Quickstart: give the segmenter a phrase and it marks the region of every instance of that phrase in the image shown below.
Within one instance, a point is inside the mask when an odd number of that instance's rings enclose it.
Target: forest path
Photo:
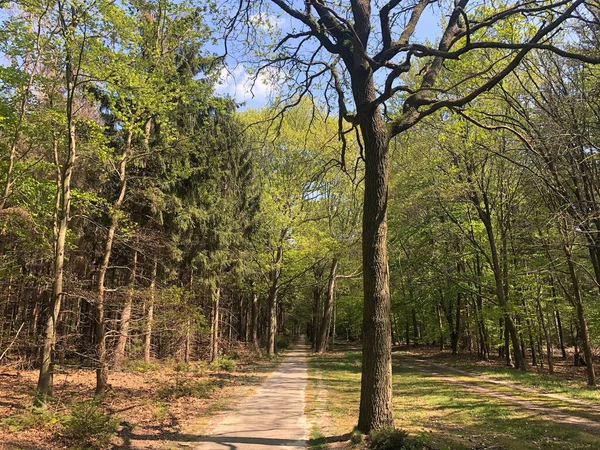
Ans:
[[[309,347],[302,338],[298,344],[292,348],[276,370],[253,395],[246,398],[238,405],[225,415],[216,419],[214,424],[209,424],[210,435],[198,436],[188,448],[196,449],[261,450],[272,448],[289,450],[307,447],[308,426],[305,414],[305,390],[308,378],[307,363]]]
[[[394,355],[403,360],[404,367],[417,370],[425,375],[454,384],[485,397],[495,398],[524,410],[533,416],[558,423],[573,425],[600,436],[600,405],[551,393],[547,393],[516,383],[497,380],[484,375],[406,355]]]

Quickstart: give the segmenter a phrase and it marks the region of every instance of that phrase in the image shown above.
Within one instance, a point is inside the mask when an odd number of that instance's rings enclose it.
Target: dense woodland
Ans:
[[[472,21],[453,4],[442,22],[439,52],[411,47],[406,68],[386,66],[404,87],[386,81],[375,102],[375,122],[389,125],[385,183],[376,186],[378,207],[372,210],[374,186],[369,183],[372,147],[354,72],[346,75],[327,65],[331,77],[318,87],[315,60],[308,62],[290,36],[256,57],[296,64],[297,72],[278,73],[281,90],[271,106],[253,111],[215,93],[224,62],[211,43],[220,37],[217,4],[161,1],[47,1],[16,1],[4,9],[0,31],[0,261],[0,364],[39,369],[38,398],[52,395],[54,364],[95,369],[97,395],[107,390],[111,372],[121,370],[130,360],[217,360],[239,343],[273,355],[284,338],[307,334],[316,351],[323,352],[336,340],[365,341],[365,345],[386,351],[377,337],[370,339],[362,320],[375,323],[367,302],[389,280],[389,330],[382,326],[390,343],[413,345],[429,344],[486,359],[500,357],[519,370],[537,364],[551,372],[558,358],[586,365],[588,385],[596,385],[593,361],[600,342],[600,79],[597,4],[581,2],[534,2],[507,6],[505,15],[487,10],[485,2],[469,10]],[[300,22],[312,24],[311,12],[360,33],[357,9],[310,0]],[[369,219],[383,216],[383,253],[369,254]],[[247,42],[274,31],[257,25],[247,8],[233,16],[245,25]],[[407,8],[405,30],[429,3],[424,1]],[[353,120],[340,98],[351,90],[357,114]],[[240,39],[240,25],[225,21],[226,39]],[[351,56],[321,40],[325,49],[347,64]],[[387,421],[367,414],[365,431]],[[392,1],[382,8],[388,15],[400,2]],[[491,43],[463,51],[472,41]],[[559,26],[574,17],[576,25]],[[330,27],[333,40],[343,39]]]

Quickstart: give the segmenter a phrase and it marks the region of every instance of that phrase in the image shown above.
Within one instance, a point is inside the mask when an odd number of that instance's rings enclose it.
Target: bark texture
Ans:
[[[328,280],[328,288],[327,295],[324,306],[324,312],[319,331],[317,335],[316,350],[319,353],[323,353],[326,351],[329,326],[332,317],[334,300],[336,275],[337,275],[338,259],[334,256],[332,263],[330,273]]]

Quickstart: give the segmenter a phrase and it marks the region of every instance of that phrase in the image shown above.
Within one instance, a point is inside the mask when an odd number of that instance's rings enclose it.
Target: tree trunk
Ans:
[[[158,264],[158,260],[156,256],[154,256],[150,287],[150,298],[147,307],[144,340],[144,362],[150,362],[151,356],[151,349],[152,331],[155,299],[156,293],[156,283]]]
[[[365,174],[362,237],[364,300],[363,313],[363,338],[361,392],[358,427],[362,432],[367,433],[371,430],[393,425],[392,390],[391,337],[389,274],[387,251],[387,209],[389,174],[389,136],[378,108],[371,112],[361,114],[360,126],[365,152]],[[364,66],[359,69],[367,72],[353,78],[354,97],[360,112],[361,104],[375,97],[370,69]],[[363,75],[367,76],[365,81],[356,80]]]
[[[54,350],[56,338],[56,333],[63,294],[63,278],[66,238],[70,214],[71,196],[71,180],[76,157],[76,135],[73,106],[74,85],[71,56],[68,52],[66,68],[67,88],[67,118],[68,140],[68,153],[67,158],[61,169],[57,170],[57,193],[55,215],[55,233],[53,275],[54,278],[49,312],[44,331],[44,341],[41,353],[41,360],[39,376],[37,387],[37,401],[43,401],[44,397],[52,396]],[[54,141],[55,160],[58,164],[58,142]]]
[[[184,357],[184,362],[188,365],[191,359],[191,343],[192,339],[191,332],[192,327],[191,326],[191,321],[188,320],[186,324],[186,336],[185,340]]]
[[[277,307],[278,285],[278,281],[277,268],[272,271],[271,277],[272,283],[269,291],[268,328],[268,338],[267,353],[270,355],[274,355],[276,350],[275,340],[277,331]]]
[[[100,395],[106,390],[108,382],[108,366],[106,345],[104,308],[105,296],[105,280],[110,261],[114,239],[118,225],[119,219],[118,211],[122,206],[126,191],[126,167],[131,146],[133,133],[129,131],[126,138],[125,146],[120,158],[119,171],[119,180],[120,182],[118,195],[109,214],[110,216],[110,223],[106,238],[103,258],[98,272],[97,289],[97,296],[95,312],[95,334],[97,350],[96,389],[96,395]]]
[[[283,257],[283,247],[281,243],[277,249],[273,267],[270,273],[271,285],[269,291],[268,332],[268,338],[267,353],[270,355],[274,355],[276,351],[277,318],[277,301],[279,286],[279,278],[281,270],[279,266]],[[281,235],[281,239],[283,240],[288,230],[282,230]]]
[[[210,362],[214,361],[218,358],[219,354],[219,314],[220,292],[220,287],[217,287],[213,290],[211,287],[212,305],[212,315],[211,325],[210,358]]]
[[[578,278],[575,270],[575,266],[572,257],[571,249],[566,245],[563,247],[566,258],[573,289],[573,299],[579,326],[579,333],[581,337],[582,345],[586,362],[586,366],[588,381],[588,385],[592,386],[596,386],[595,377],[595,373],[593,365],[593,359],[587,323],[585,315],[582,296]]]
[[[501,267],[490,215],[487,200],[484,195],[484,207],[482,207],[477,194],[474,191],[472,194],[473,202],[477,209],[479,216],[485,227],[490,248],[492,270],[494,275],[495,285],[495,292],[504,316],[506,331],[512,343],[515,363],[515,367],[521,370],[526,370],[526,363],[520,346],[520,342],[515,325],[510,315],[509,310],[508,299],[505,292],[504,275]],[[506,348],[507,356],[510,349]]]
[[[327,333],[333,310],[333,302],[335,291],[335,281],[337,273],[338,259],[334,256],[332,263],[328,283],[328,288],[327,295],[324,306],[324,312],[319,332],[317,335],[316,351],[323,354],[326,350],[327,342]]]
[[[337,314],[337,303],[335,299],[335,295],[334,294],[333,301],[333,323],[331,337],[331,343],[329,347],[332,351],[335,347],[336,330]]]
[[[444,339],[445,341],[443,323],[440,304],[439,306],[439,303],[436,308],[439,329],[440,341],[440,345],[439,347],[442,352],[444,349]]]
[[[255,351],[260,352],[260,348],[258,336],[259,309],[258,299],[258,295],[254,291],[252,302],[252,324],[251,339],[253,347]]]
[[[411,312],[412,321],[413,333],[413,346],[418,346],[420,342],[420,335],[417,317],[416,312],[417,311],[413,308]]]
[[[562,324],[559,311],[555,310],[556,325],[557,325],[559,339],[561,350],[562,359],[565,360],[567,359],[567,355],[564,343],[564,336]]]
[[[139,234],[136,240],[136,247],[133,252],[133,260],[127,294],[126,301],[121,314],[120,323],[120,331],[114,357],[114,370],[122,370],[125,355],[126,347],[129,336],[129,331],[131,319],[134,293],[138,257],[137,246],[139,239]]]
[[[454,324],[453,328],[451,332],[451,343],[452,355],[458,355],[458,346],[460,334],[461,320],[460,322],[461,316],[461,307],[462,301],[461,303],[462,296],[460,292],[457,295],[457,300],[456,307]]]
[[[314,285],[312,290],[313,294],[313,305],[311,339],[312,343],[312,347],[316,350],[317,341],[317,337],[319,334],[319,328],[321,303],[320,301],[321,291],[318,285]]]

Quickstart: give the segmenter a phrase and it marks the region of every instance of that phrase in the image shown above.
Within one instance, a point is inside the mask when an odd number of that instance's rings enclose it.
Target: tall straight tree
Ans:
[[[136,142],[144,154],[150,151],[148,144],[152,126],[163,127],[166,117],[173,114],[180,99],[185,96],[190,97],[197,86],[189,80],[198,73],[203,61],[198,52],[207,36],[202,17],[185,2],[178,4],[166,1],[157,3],[133,2],[138,21],[135,31],[140,37],[136,39],[131,34],[128,40],[127,69],[120,67],[119,75],[115,75],[106,92],[96,91],[107,113],[107,121],[112,128],[118,178],[115,198],[108,212],[109,222],[101,264],[98,270],[96,312],[97,378],[96,393],[101,394],[107,388],[108,370],[104,311],[105,307],[105,281],[128,190],[128,171],[132,161],[139,157],[136,153]],[[127,337],[132,295],[128,295],[128,299],[122,313],[122,327],[115,355],[115,369],[121,369]],[[135,283],[135,265],[134,261],[130,285]],[[154,17],[161,17],[157,22]]]
[[[87,101],[84,97],[83,89],[89,85],[91,80],[105,80],[109,75],[111,64],[117,53],[106,43],[110,42],[116,47],[119,41],[114,24],[109,25],[106,17],[117,18],[119,9],[110,2],[99,1],[88,5],[77,5],[70,2],[51,1],[41,14],[48,16],[46,33],[53,45],[55,67],[48,68],[62,75],[62,90],[64,98],[63,122],[65,129],[66,142],[56,140],[54,147],[54,157],[57,168],[57,184],[54,235],[53,284],[49,311],[44,330],[44,341],[41,353],[40,371],[37,390],[39,400],[52,394],[53,355],[57,326],[62,302],[64,295],[64,268],[71,207],[72,181],[79,144],[78,128],[94,122],[88,117],[84,117]],[[18,5],[26,9],[28,5]]]
[[[337,98],[332,103],[340,119],[340,136],[345,137],[342,118],[359,131],[364,149],[365,175],[362,239],[364,294],[363,347],[360,409],[358,427],[364,432],[393,424],[389,273],[387,257],[387,225],[386,218],[389,174],[389,147],[391,138],[408,130],[424,118],[443,108],[460,108],[499,83],[518,66],[531,49],[543,49],[597,63],[592,57],[571,54],[550,44],[547,37],[555,33],[563,24],[586,16],[584,0],[564,1],[512,1],[492,9],[481,3],[472,4],[467,0],[441,3],[444,22],[436,46],[428,43],[433,36],[419,39],[415,32],[427,9],[440,4],[431,0],[418,0],[408,5],[398,0],[375,2],[367,0],[271,0],[267,2],[240,1],[232,12],[228,11],[228,38],[264,37],[264,30],[272,21],[269,9],[274,6],[292,23],[281,33],[275,33],[272,47],[267,51],[260,44],[259,67],[264,73],[276,77],[279,85],[289,85],[290,93],[280,99],[284,109],[298,102],[298,97],[324,86],[327,102],[332,94]],[[488,52],[492,59],[487,67],[461,71],[459,57],[472,52]],[[495,30],[517,24],[530,31],[515,35],[514,41],[494,40]],[[444,83],[441,73],[454,69],[463,75],[458,83]],[[456,85],[469,87],[468,94],[456,94]],[[387,115],[385,105],[394,106],[395,114]],[[344,151],[339,164],[345,169]],[[345,98],[347,89],[351,92],[350,102]]]

